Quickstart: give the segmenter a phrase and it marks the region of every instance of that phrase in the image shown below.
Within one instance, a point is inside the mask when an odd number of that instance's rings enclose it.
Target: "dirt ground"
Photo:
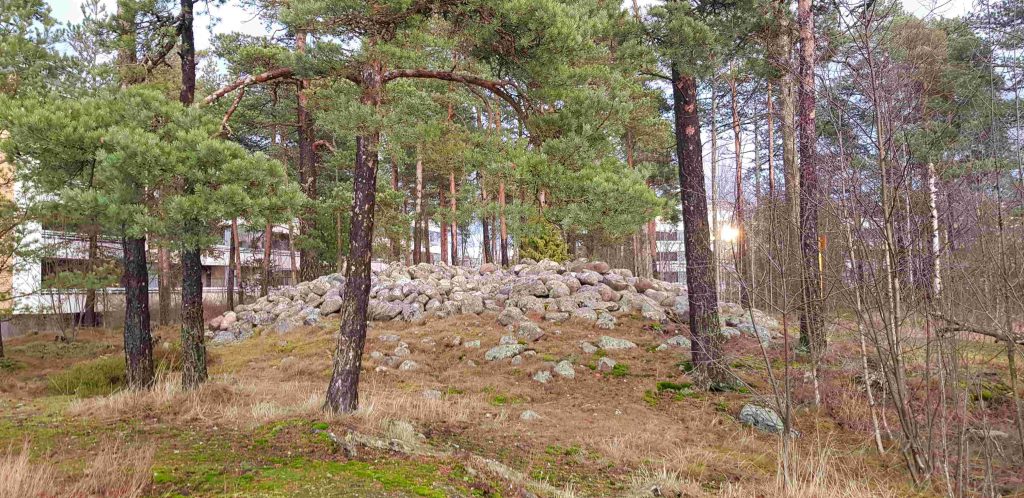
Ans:
[[[871,441],[865,396],[855,386],[856,364],[829,380],[821,408],[808,401],[807,368],[797,361],[789,375],[797,404],[793,414],[798,435],[790,444],[789,488],[780,486],[781,438],[743,426],[736,418],[743,404],[771,401],[772,389],[761,348],[750,337],[728,343],[729,362],[746,387],[723,393],[702,393],[686,388],[688,350],[654,350],[676,331],[627,317],[612,331],[598,330],[590,322],[543,323],[545,334],[515,366],[512,360],[486,361],[483,354],[509,332],[488,316],[444,319],[417,326],[396,322],[370,324],[364,358],[359,411],[349,416],[327,417],[320,411],[338,323],[329,321],[282,335],[270,332],[243,342],[210,348],[211,380],[196,393],[181,392],[174,370],[174,328],[156,330],[162,379],[150,393],[123,391],[91,396],[55,394],[53,376],[90,362],[120,357],[120,331],[85,330],[74,344],[62,344],[43,334],[8,341],[9,364],[0,372],[0,449],[8,448],[9,456],[27,446],[37,471],[47,466],[59,488],[108,471],[96,466],[103,459],[140,461],[136,474],[153,477],[134,491],[105,491],[103,496],[401,496],[929,496],[932,488],[913,488],[896,449],[879,456]],[[380,369],[370,352],[392,353],[398,343],[381,341],[384,335],[399,335],[419,367],[413,370]],[[584,354],[578,342],[595,341],[603,335],[631,340],[638,348]],[[555,376],[544,385],[531,378],[561,359],[575,364],[575,379]],[[602,355],[616,360],[621,367],[606,373],[594,368]],[[782,351],[776,344],[767,351],[771,365],[781,365]],[[836,346],[833,362],[842,367],[844,347]],[[521,420],[523,411],[534,411],[540,418]],[[479,349],[464,345],[479,339]]]

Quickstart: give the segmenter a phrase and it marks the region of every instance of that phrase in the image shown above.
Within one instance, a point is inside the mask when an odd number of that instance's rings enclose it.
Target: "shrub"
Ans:
[[[568,259],[568,247],[563,238],[556,228],[552,225],[548,223],[541,223],[538,235],[525,237],[522,241],[520,248],[520,252],[521,258],[528,258],[538,261],[546,259],[558,262],[564,261]]]
[[[48,375],[48,389],[52,394],[71,395],[82,397],[86,397],[109,394],[122,387],[126,384],[125,359],[121,356],[106,356],[97,359],[79,363],[64,371]]]

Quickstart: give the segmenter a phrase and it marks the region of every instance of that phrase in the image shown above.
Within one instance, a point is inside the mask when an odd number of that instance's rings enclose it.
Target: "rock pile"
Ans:
[[[489,264],[474,268],[425,263],[408,267],[396,262],[372,273],[368,319],[375,321],[399,320],[414,323],[455,315],[494,313],[499,324],[515,327],[518,338],[530,342],[539,340],[544,334],[544,330],[526,317],[529,313],[551,323],[575,318],[590,321],[603,330],[616,328],[616,316],[637,313],[646,320],[661,322],[673,315],[679,320],[687,321],[689,309],[685,285],[636,277],[627,269],[612,269],[607,263],[580,261],[562,264],[547,260],[536,262],[527,260],[508,269]],[[314,325],[323,318],[340,313],[345,279],[341,274],[332,274],[314,280],[280,288],[250,304],[241,305],[208,323],[212,343],[232,342],[251,336],[257,328],[285,333],[301,325]],[[750,319],[751,313],[734,304],[722,304],[723,333],[729,336],[747,334],[768,342],[779,327],[776,320],[754,309],[754,323]],[[515,356],[518,344],[505,344],[488,351],[488,356]],[[677,339],[671,346],[683,346],[682,341]],[[616,343],[613,347],[630,347]]]

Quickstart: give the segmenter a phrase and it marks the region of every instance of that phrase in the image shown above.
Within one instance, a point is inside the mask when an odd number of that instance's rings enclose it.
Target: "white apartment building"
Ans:
[[[0,315],[76,314],[84,310],[85,291],[52,287],[52,279],[61,272],[85,270],[88,258],[88,238],[82,234],[46,222],[32,221],[24,224],[19,253],[32,254],[28,257],[16,255],[10,263],[0,265],[0,295],[9,295],[10,299],[0,300]],[[202,253],[204,301],[211,303],[223,303],[226,297],[227,269],[229,260],[230,224],[225,221],[220,242]],[[290,250],[289,229],[285,226],[274,226],[271,235],[271,286],[290,284],[293,265],[297,269],[301,263],[298,253]],[[264,256],[265,227],[248,227],[240,220],[239,225],[239,254],[242,266],[251,268],[258,275]],[[13,180],[13,167],[0,156],[0,192],[4,199],[20,202],[27,197],[26,186]],[[123,308],[123,287],[115,285],[98,291],[97,312],[103,313],[105,307],[117,309]],[[99,236],[97,248],[101,260],[116,261],[123,257],[120,238]],[[158,257],[156,250],[150,250],[148,258],[152,309],[157,306]],[[176,302],[181,294],[176,290],[172,293]]]

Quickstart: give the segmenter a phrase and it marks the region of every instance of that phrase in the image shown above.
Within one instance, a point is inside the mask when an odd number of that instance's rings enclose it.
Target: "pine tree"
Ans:
[[[729,2],[704,1],[700,2],[671,2],[653,11],[656,45],[670,71],[669,80],[672,86],[677,158],[679,167],[680,195],[682,201],[688,294],[690,308],[689,323],[692,336],[692,360],[698,385],[712,389],[730,385],[734,382],[723,358],[722,348],[724,341],[720,328],[714,256],[711,251],[703,161],[697,78],[713,73],[715,61],[738,39],[749,34],[753,4],[748,2]]]

